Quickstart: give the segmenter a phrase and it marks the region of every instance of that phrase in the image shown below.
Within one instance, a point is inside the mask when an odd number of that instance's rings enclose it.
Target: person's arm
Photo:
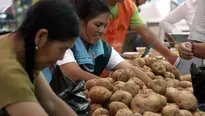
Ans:
[[[59,60],[57,63],[59,65],[61,70],[66,77],[73,81],[80,80],[84,80],[86,81],[90,79],[97,78],[99,77],[92,74],[81,69],[79,65],[77,63],[74,57],[74,56],[73,52],[69,49],[68,49],[65,54],[63,60]]]
[[[160,27],[163,29],[164,29],[165,32],[169,33],[173,33],[182,32],[182,31],[178,29],[173,25],[176,23],[182,20],[183,19],[185,19],[186,14],[185,7],[186,9],[185,4],[185,2],[182,3],[176,8],[167,15],[160,23]]]
[[[135,9],[133,14],[130,20],[130,25],[131,29],[135,30],[142,38],[145,42],[145,43],[149,45],[152,41],[153,39],[157,39],[156,40],[154,44],[153,48],[157,51],[163,56],[172,64],[174,64],[177,59],[177,56],[171,53],[168,48],[167,48],[158,40],[154,34],[143,22],[140,16],[136,7],[135,5]]]
[[[160,42],[149,28],[145,25],[143,25],[136,27],[135,30],[142,38],[145,42],[145,43],[149,45],[150,43],[151,45],[152,40],[155,39],[155,44],[154,42],[153,48],[163,56],[172,64],[174,64],[178,57],[176,57],[178,56],[174,54],[169,51],[169,49]]]
[[[66,115],[73,116],[77,116],[77,114],[62,100],[55,94],[49,85],[42,73],[40,72],[38,76],[35,81],[35,91],[37,98],[39,101],[39,102],[47,112],[49,115],[50,116],[68,116]],[[39,114],[38,116],[40,116]]]

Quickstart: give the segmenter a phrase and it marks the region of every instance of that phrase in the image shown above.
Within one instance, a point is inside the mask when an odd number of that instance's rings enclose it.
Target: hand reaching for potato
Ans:
[[[177,50],[178,49],[180,57],[184,58],[185,59],[189,60],[193,58],[193,54],[192,47],[193,49],[192,43],[188,42],[183,42],[185,43],[181,43],[181,44],[176,46]]]

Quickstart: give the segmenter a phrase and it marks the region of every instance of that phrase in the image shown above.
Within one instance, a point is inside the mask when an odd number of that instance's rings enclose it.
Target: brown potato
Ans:
[[[137,112],[133,115],[136,116],[141,116],[143,115]]]
[[[185,88],[192,87],[192,83],[188,81],[180,81],[179,83],[180,87]]]
[[[89,92],[89,97],[96,103],[103,103],[109,99],[112,93],[106,88],[101,86],[95,86],[91,88]]]
[[[194,95],[189,92],[185,91],[181,91],[179,92],[178,93],[178,94],[174,99],[175,102],[180,108],[192,111],[195,111],[197,108],[197,100]]]
[[[120,70],[116,70],[111,76],[111,78],[115,81],[120,81],[127,82],[130,78],[135,76],[135,74],[133,70],[129,69],[118,69]]]
[[[193,116],[191,112],[187,110],[179,110],[179,114],[181,114],[178,116]]]
[[[179,111],[179,107],[177,105],[173,104],[169,104],[163,108],[162,113],[163,116],[180,116]]]
[[[113,101],[117,101],[121,102],[125,104],[129,107],[132,99],[132,96],[129,92],[125,91],[119,90],[117,91],[110,97],[110,101],[113,102]]]
[[[121,90],[127,91],[127,92],[131,93],[132,97],[133,97],[139,93],[140,88],[137,84],[132,81],[129,81],[125,83],[124,86],[122,86]]]
[[[113,87],[113,92],[116,92],[117,90],[121,90],[121,89],[125,84],[125,82],[120,81],[116,81],[118,82],[113,83],[114,89]]]
[[[163,63],[164,65],[165,66],[167,71],[172,73],[173,74],[174,74],[176,79],[179,79],[180,75],[180,74],[177,68],[169,63],[170,62],[165,61],[161,61],[162,65]]]
[[[112,84],[114,83],[114,80],[110,77],[105,78]]]
[[[155,79],[153,80],[154,86],[152,89],[155,90],[153,91],[162,95],[164,95],[166,91],[166,84],[165,80],[161,79]]]
[[[160,96],[159,98],[160,95],[158,93],[158,96],[155,92],[155,94],[139,94],[134,97],[131,103],[131,109],[133,112],[134,113],[138,112],[138,113],[142,114],[147,111],[155,112],[156,113],[161,111],[164,106],[163,107],[164,102],[163,104]]]
[[[93,113],[92,116],[99,116],[104,115],[108,115],[109,113],[106,109],[102,108],[100,108],[96,109]]]
[[[148,111],[147,111],[142,115],[145,116],[161,116],[161,114],[155,113]]]
[[[166,83],[167,88],[168,87],[172,87],[176,88],[180,86],[179,84],[179,80],[175,79],[171,79],[167,78],[165,79]]]
[[[97,78],[93,79],[91,79],[86,82],[85,86],[87,90],[90,90],[93,86],[97,86],[96,85]]]
[[[165,72],[164,77],[166,78],[170,78],[175,79],[175,75],[169,72]]]
[[[151,67],[151,66],[155,61],[156,63],[156,59],[154,58],[149,57],[145,57],[144,60],[145,60],[145,64],[150,67]]]
[[[111,102],[109,105],[109,108],[110,116],[115,116],[117,112],[121,109],[129,109],[124,103],[116,101],[113,101],[115,102]]]
[[[145,65],[143,68],[145,72],[152,72],[152,69],[149,67]]]
[[[155,79],[155,76],[153,72],[145,72],[151,79]]]
[[[115,81],[117,81],[119,77],[120,77],[122,72],[124,72],[124,69],[119,69],[115,71],[109,76]]]
[[[164,75],[164,74],[166,71],[166,69],[164,65],[159,62],[156,62],[152,64],[151,67],[153,71],[156,75]]]
[[[90,105],[89,110],[89,115],[92,116],[93,113],[96,109],[101,108],[103,107],[99,104],[90,104],[89,107]]]
[[[106,88],[111,91],[113,90],[113,86],[108,79],[104,78],[99,78],[98,80],[97,78],[96,85],[97,86],[101,86]]]
[[[156,74],[155,79],[159,79],[164,80],[164,77],[160,76],[161,75],[157,75]]]
[[[184,90],[187,91],[193,94],[194,92],[193,87],[189,87]]]
[[[193,116],[205,116],[205,112],[199,111],[195,112],[194,111]]]
[[[129,80],[127,81],[132,81],[140,87],[141,90],[143,87],[143,85],[145,85],[143,81],[142,82],[139,78],[135,77],[133,77]]]
[[[174,98],[178,95],[179,91],[175,88],[171,87],[168,87],[166,90],[165,96],[166,96],[168,102],[174,102]]]
[[[133,116],[133,112],[129,109],[122,109],[118,110],[115,116]]]
[[[135,66],[144,67],[145,63],[145,60],[142,58],[137,58],[132,60],[132,64]]]
[[[180,76],[180,81],[188,81],[192,82],[191,75],[190,74],[186,74],[188,75]]]

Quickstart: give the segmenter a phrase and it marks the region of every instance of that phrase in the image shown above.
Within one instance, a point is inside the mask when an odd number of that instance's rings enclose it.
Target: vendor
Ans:
[[[20,26],[14,33],[10,33],[6,34],[0,36],[0,55],[1,53],[0,62],[0,115],[3,116],[58,116],[65,116],[69,113],[69,116],[77,116],[75,112],[71,108],[55,95],[55,94],[51,89],[42,74],[39,70],[54,64],[58,59],[62,59],[66,50],[71,47],[79,34],[79,25],[78,20],[75,14],[71,8],[64,3],[58,2],[51,0],[45,0],[38,2],[28,10],[27,14],[25,19]]]
[[[111,45],[114,49],[120,53],[124,42],[125,36],[129,26],[132,30],[136,31],[148,45],[152,43],[153,39],[155,39],[156,40],[154,44],[153,48],[160,53],[172,64],[174,64],[177,59],[177,56],[171,53],[168,48],[167,48],[159,41],[158,41],[156,37],[153,33],[143,22],[140,16],[139,15],[138,10],[136,6],[132,0],[105,0],[109,5],[109,6],[111,13],[111,18],[109,19],[109,23],[107,27],[107,31],[105,35],[104,34],[103,39]]]
[[[71,106],[76,106],[72,108],[75,109],[79,116],[83,116],[86,115],[81,113],[85,110],[87,110],[85,106],[81,107],[84,103],[82,101],[86,100],[83,97],[82,90],[78,93],[75,92],[77,91],[74,87],[78,87],[78,83],[82,83],[79,81],[83,80],[87,81],[87,80],[99,77],[102,72],[105,68],[108,70],[113,71],[119,69],[132,69],[136,73],[137,77],[141,79],[148,87],[152,87],[152,80],[143,72],[138,68],[133,66],[122,58],[117,51],[108,44],[102,39],[102,35],[105,33],[107,24],[109,23],[110,12],[108,6],[104,0],[78,0],[75,4],[76,11],[80,19],[80,37],[76,40],[74,45],[72,49],[68,49],[63,59],[58,61],[57,63],[60,67],[60,69],[65,77],[69,80],[64,83],[69,83],[66,88],[67,92],[72,96],[78,98],[82,97],[82,100],[73,100],[68,98],[66,99],[67,103]],[[62,75],[55,75],[51,83],[51,87],[55,90],[57,86],[55,85],[56,81],[54,80]],[[58,95],[64,92],[56,90]],[[59,69],[57,67],[54,72]],[[80,104],[82,103],[82,105],[75,105]],[[59,87],[61,84],[59,82]]]

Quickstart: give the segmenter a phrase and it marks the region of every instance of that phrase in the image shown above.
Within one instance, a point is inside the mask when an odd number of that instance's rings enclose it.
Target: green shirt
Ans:
[[[129,22],[131,29],[134,29],[139,26],[144,24],[144,23],[139,14],[138,9],[135,5],[134,2],[133,4],[135,8],[134,12],[131,18],[130,17],[130,22]],[[112,15],[112,18],[117,18],[118,12],[118,4],[120,3],[118,3],[114,6],[109,5],[110,11]]]

